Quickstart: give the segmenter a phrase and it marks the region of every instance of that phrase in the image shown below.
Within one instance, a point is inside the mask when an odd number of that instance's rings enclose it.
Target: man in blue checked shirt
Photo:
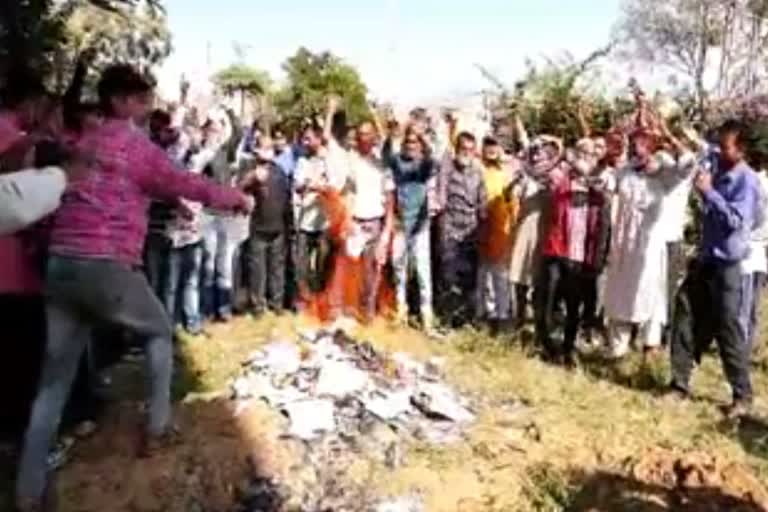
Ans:
[[[739,122],[727,122],[720,130],[720,153],[716,168],[709,172],[704,170],[696,176],[695,184],[703,203],[702,234],[698,259],[693,275],[689,277],[692,287],[693,335],[690,340],[676,339],[672,345],[672,391],[685,395],[689,393],[689,380],[694,360],[700,359],[713,338],[717,341],[725,375],[732,389],[733,401],[725,410],[727,416],[734,418],[748,414],[753,399],[750,372],[750,354],[746,320],[749,316],[752,290],[751,275],[742,275],[740,263],[750,255],[750,234],[761,218],[765,206],[757,175],[745,161],[745,129]]]

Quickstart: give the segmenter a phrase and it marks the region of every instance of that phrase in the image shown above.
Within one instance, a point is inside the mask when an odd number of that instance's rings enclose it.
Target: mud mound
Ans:
[[[768,492],[763,484],[744,466],[724,461],[712,455],[701,453],[682,454],[663,450],[652,450],[636,461],[628,462],[626,472],[600,472],[588,475],[584,480],[584,484],[574,501],[573,511],[606,512],[615,510],[649,512],[673,511],[696,512],[768,512]]]

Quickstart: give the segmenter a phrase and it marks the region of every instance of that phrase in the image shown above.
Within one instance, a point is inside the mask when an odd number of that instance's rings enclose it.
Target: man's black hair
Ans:
[[[154,82],[131,66],[126,64],[117,64],[109,67],[103,72],[97,87],[99,100],[105,111],[109,112],[111,109],[111,100],[116,97],[140,94],[146,94],[152,91],[154,87]]]
[[[151,112],[149,120],[150,120],[150,123],[155,123],[159,124],[163,126],[170,126],[172,122],[172,118],[170,114],[166,111],[162,109],[156,109]]]
[[[477,141],[475,136],[471,133],[466,131],[463,131],[458,134],[457,139],[457,144],[463,140],[466,140],[476,144]]]
[[[422,120],[426,120],[427,116],[427,111],[425,108],[421,107],[416,107],[410,111],[410,116],[415,119]]]
[[[736,143],[739,148],[744,149],[746,148],[748,141],[746,125],[740,121],[736,120],[728,120],[721,125],[718,131],[720,137],[727,136],[733,136]]]
[[[4,107],[13,108],[28,100],[33,100],[49,96],[48,92],[39,78],[28,72],[22,72],[11,77],[5,87],[0,94],[1,103]]]
[[[71,161],[74,157],[74,153],[70,149],[58,142],[50,140],[44,140],[36,144],[34,153],[35,157],[34,165],[38,168],[53,166],[62,166]]]
[[[286,132],[281,125],[277,124],[272,127],[270,132],[272,139],[276,138],[281,135],[284,137],[288,137]]]
[[[482,141],[482,145],[485,146],[499,146],[500,144],[498,139],[494,137],[489,135],[490,136],[485,136]]]
[[[307,131],[311,131],[314,135],[322,139],[324,134],[324,128],[316,122],[312,122],[307,124],[303,127],[302,134]]]

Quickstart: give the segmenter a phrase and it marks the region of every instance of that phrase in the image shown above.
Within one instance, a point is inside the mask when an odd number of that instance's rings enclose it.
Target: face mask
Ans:
[[[472,161],[471,157],[463,156],[459,156],[456,160],[457,165],[461,168],[464,168],[469,167]]]
[[[655,174],[665,169],[669,169],[675,165],[675,161],[672,156],[665,152],[658,152],[652,156],[646,168],[646,173],[651,174]]]
[[[591,161],[583,158],[570,162],[573,169],[579,176],[585,176],[591,173],[591,172],[594,167]]]
[[[358,144],[358,150],[362,153],[367,154],[371,152],[371,151],[374,147],[374,143],[370,141],[358,141],[357,146]]]

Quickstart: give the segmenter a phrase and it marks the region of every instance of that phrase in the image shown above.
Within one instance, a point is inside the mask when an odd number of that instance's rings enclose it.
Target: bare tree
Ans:
[[[755,94],[766,75],[768,60],[768,27],[765,22],[768,15],[768,0],[624,0],[622,19],[617,29],[616,37],[627,57],[668,67],[678,74],[690,80],[699,107],[702,111],[709,94],[724,98],[740,94]],[[705,77],[715,77],[711,90],[705,82]]]
[[[630,56],[654,64],[662,64],[685,76],[691,80],[697,101],[702,109],[708,93],[705,82],[705,74],[713,57],[713,50],[720,46],[722,39],[721,22],[724,4],[723,0],[625,0],[623,18],[618,28],[617,40],[621,42],[624,50]]]

